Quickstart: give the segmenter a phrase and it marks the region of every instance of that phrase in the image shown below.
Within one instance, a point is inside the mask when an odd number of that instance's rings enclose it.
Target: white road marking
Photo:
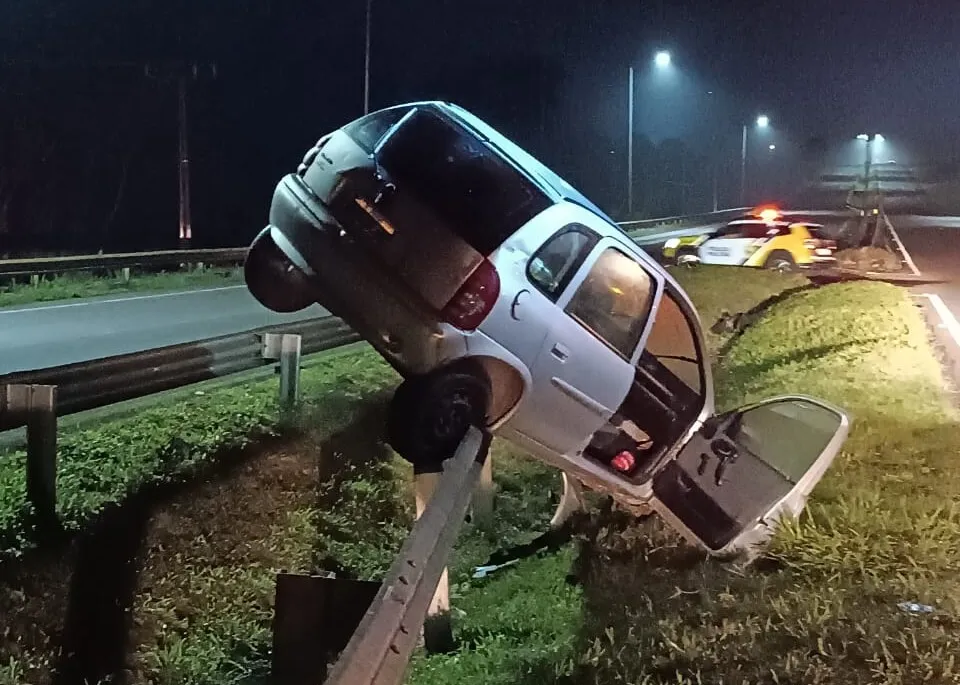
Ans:
[[[184,291],[118,298],[106,300],[84,301],[64,304],[5,310],[0,310],[0,315],[52,310],[76,307],[80,307],[150,299],[187,296],[202,293],[224,291],[247,287],[244,285],[243,285]]]
[[[943,322],[943,326],[950,334],[959,347],[960,345],[960,323],[947,306],[939,295],[934,294],[924,293],[924,296],[928,298]]]
[[[909,253],[902,242],[892,223],[887,218],[886,222],[892,236],[897,244],[907,263],[915,275],[919,276],[920,272]]]

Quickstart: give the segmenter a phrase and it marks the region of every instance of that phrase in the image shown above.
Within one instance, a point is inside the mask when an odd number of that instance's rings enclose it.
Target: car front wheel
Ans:
[[[481,427],[485,425],[491,394],[490,382],[483,370],[470,364],[464,364],[423,376],[406,379],[394,394],[387,417],[387,440],[397,453],[421,471],[439,471],[443,461],[452,456],[471,425]]]

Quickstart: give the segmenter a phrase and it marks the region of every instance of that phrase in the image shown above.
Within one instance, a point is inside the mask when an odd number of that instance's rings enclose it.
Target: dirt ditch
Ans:
[[[309,571],[325,565],[321,555],[293,556],[275,533],[284,526],[290,512],[330,507],[331,490],[318,487],[354,462],[384,457],[380,435],[386,396],[352,402],[352,421],[338,433],[311,431],[298,437],[222,455],[217,469],[201,474],[192,483],[148,488],[107,511],[85,533],[55,549],[42,549],[0,567],[0,664],[18,663],[17,671],[0,672],[0,681],[78,685],[86,683],[141,683],[150,680],[152,665],[143,659],[156,645],[162,622],[174,621],[187,625],[222,597],[199,595],[190,583],[196,574],[212,570],[239,571],[250,568]],[[143,609],[148,599],[151,606],[169,607],[167,613]],[[307,566],[291,570],[289,563]]]

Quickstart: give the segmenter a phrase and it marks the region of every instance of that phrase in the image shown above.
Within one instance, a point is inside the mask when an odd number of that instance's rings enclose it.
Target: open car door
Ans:
[[[678,457],[664,465],[653,479],[653,508],[684,535],[717,554],[743,550],[763,542],[773,533],[778,519],[784,515],[795,517],[801,512],[811,491],[820,480],[839,452],[849,432],[849,419],[843,411],[819,400],[802,396],[786,396],[771,399],[708,419],[680,451]]]

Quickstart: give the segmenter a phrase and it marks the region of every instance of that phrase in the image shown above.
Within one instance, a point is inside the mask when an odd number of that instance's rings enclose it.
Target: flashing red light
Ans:
[[[757,216],[766,223],[771,223],[777,221],[782,216],[779,210],[775,207],[762,207],[757,212]]]

